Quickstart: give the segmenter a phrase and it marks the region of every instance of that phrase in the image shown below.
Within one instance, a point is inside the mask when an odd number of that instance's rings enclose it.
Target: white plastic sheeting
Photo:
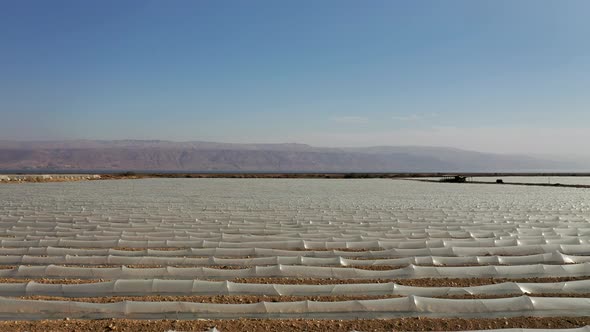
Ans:
[[[292,249],[364,249],[368,250],[387,249],[451,248],[456,247],[470,248],[487,247],[514,247],[524,245],[562,245],[590,244],[590,237],[582,237],[572,236],[549,239],[541,236],[527,239],[501,239],[460,241],[442,240],[392,240],[388,241],[382,240],[336,241],[280,240],[276,240],[271,237],[265,238],[263,242],[259,239],[247,239],[238,242],[216,241],[205,239],[190,239],[176,240],[172,239],[162,240],[124,240],[115,236],[107,239],[93,237],[88,239],[46,238],[39,239],[21,238],[16,238],[0,240],[0,247],[46,247],[50,246],[76,248],[200,248],[245,248]]]
[[[92,279],[124,279],[157,278],[192,279],[201,278],[226,280],[235,278],[258,277],[288,277],[348,279],[398,279],[421,278],[458,278],[481,277],[516,278],[549,277],[573,277],[590,276],[590,263],[562,265],[545,265],[541,264],[510,266],[492,266],[440,267],[410,265],[404,268],[380,271],[351,268],[304,266],[279,265],[267,266],[260,266],[242,269],[219,269],[203,267],[194,267],[129,268],[124,266],[111,268],[89,267],[74,267],[50,265],[46,266],[19,266],[15,268],[0,270],[0,278],[69,278]]]
[[[377,295],[395,295],[406,296],[415,295],[431,297],[438,296],[467,295],[518,295],[549,293],[554,294],[575,294],[590,293],[590,280],[586,280],[551,283],[524,283],[510,282],[480,286],[464,287],[422,287],[406,286],[394,283],[337,284],[333,285],[299,285],[277,284],[258,284],[208,281],[202,280],[166,280],[153,279],[149,280],[118,280],[114,281],[84,284],[50,284],[31,282],[16,284],[0,284],[0,296],[26,296],[35,295],[69,297],[85,297],[161,295],[169,296],[192,295],[260,295],[273,296],[277,295],[298,296]]]
[[[0,265],[29,264],[51,264],[114,265],[173,265],[208,266],[257,266],[278,265],[329,266],[372,266],[379,265],[383,266],[400,267],[413,264],[426,265],[488,265],[493,264],[516,265],[540,263],[551,264],[579,263],[590,262],[590,256],[579,256],[565,255],[558,252],[523,256],[485,256],[463,257],[425,256],[421,257],[389,259],[349,259],[341,257],[327,257],[323,258],[300,256],[282,256],[251,258],[220,258],[212,256],[207,258],[152,256],[137,257],[133,256],[102,255],[90,256],[67,255],[63,256],[45,256],[11,255],[0,256]]]
[[[459,300],[440,299],[411,296],[410,297],[374,300],[323,302],[306,301],[292,302],[261,302],[253,304],[224,304],[177,302],[143,302],[127,301],[107,304],[66,301],[40,301],[0,298],[0,318],[23,319],[64,318],[110,318],[115,317],[160,319],[164,318],[191,319],[205,318],[209,319],[222,318],[288,318],[295,317],[325,319],[330,318],[350,319],[363,318],[388,318],[414,316],[439,317],[502,317],[528,315],[533,316],[585,316],[590,310],[590,298],[570,298],[532,297],[524,296],[512,298],[493,299]]]
[[[410,297],[384,300],[328,303],[305,302],[232,305],[170,302],[94,304],[90,303],[31,301],[0,298],[0,318],[124,317],[137,318],[316,317],[320,318],[391,317],[418,315],[476,317],[519,315],[571,315],[589,311],[587,299],[529,298],[525,297],[489,300],[449,300],[413,297],[470,294],[532,294],[537,293],[582,294],[589,288],[587,281],[556,283],[512,283],[460,288],[433,288],[409,287],[391,283],[324,285],[239,284],[225,281],[208,281],[195,279],[231,280],[237,277],[269,277],[355,279],[383,279],[497,277],[516,278],[539,277],[590,277],[590,191],[560,188],[485,186],[464,186],[383,180],[203,180],[154,180],[27,184],[0,188],[0,265],[18,265],[9,269],[0,269],[0,278],[71,278],[112,280],[95,284],[59,285],[34,283],[0,284],[0,295],[11,296],[33,295],[90,296],[168,294],[351,295],[392,294]],[[392,270],[369,270],[350,268],[354,266],[390,265]],[[241,269],[216,269],[208,267],[222,265],[245,267]],[[155,268],[129,268],[124,265],[147,265]],[[113,265],[109,269],[92,265]]]
[[[476,247],[431,248],[413,249],[395,249],[370,251],[347,251],[339,250],[317,251],[286,250],[259,248],[188,248],[173,250],[148,249],[131,251],[112,248],[92,249],[50,247],[20,247],[0,248],[0,255],[12,256],[17,255],[57,256],[65,255],[90,256],[126,256],[133,257],[146,256],[169,257],[245,257],[273,257],[277,256],[300,257],[335,257],[368,259],[397,258],[417,258],[430,256],[447,257],[461,257],[483,259],[488,259],[492,256],[526,256],[553,253],[561,253],[565,255],[582,256],[590,256],[590,245],[522,245],[511,247]]]

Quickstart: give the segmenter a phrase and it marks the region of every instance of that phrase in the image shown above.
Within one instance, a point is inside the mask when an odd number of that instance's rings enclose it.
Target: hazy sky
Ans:
[[[243,142],[297,142],[323,146],[408,145],[442,145],[490,151],[546,153],[585,153],[590,133],[590,0],[393,1],[357,0],[240,1],[206,0],[136,1],[116,0],[88,1],[0,0],[0,139],[156,139]]]

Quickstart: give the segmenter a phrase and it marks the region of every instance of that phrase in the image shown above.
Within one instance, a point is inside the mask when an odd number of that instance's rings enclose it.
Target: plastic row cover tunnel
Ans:
[[[19,266],[15,268],[0,270],[0,277],[7,278],[69,278],[92,279],[120,279],[165,278],[185,279],[208,278],[226,280],[235,278],[256,277],[291,277],[347,279],[397,279],[424,278],[476,278],[487,277],[510,278],[555,277],[575,277],[590,276],[590,262],[579,264],[555,265],[544,265],[492,266],[442,267],[420,266],[411,265],[398,269],[380,271],[351,268],[282,265],[263,266],[241,269],[220,269],[201,267],[192,268],[188,267],[139,268],[117,267],[113,268],[71,267],[51,265],[47,266]]]
[[[31,282],[18,284],[10,283],[0,284],[0,296],[49,296],[72,297],[137,296],[163,295],[168,296],[195,295],[258,295],[275,296],[279,295],[296,296],[314,296],[395,295],[406,296],[415,295],[431,297],[438,296],[467,295],[503,295],[548,294],[579,294],[590,293],[590,280],[573,281],[554,283],[517,283],[513,282],[467,287],[420,287],[406,286],[394,283],[337,284],[333,285],[304,285],[237,283],[226,281],[185,280],[153,280],[121,280],[106,282],[79,284],[51,284]]]
[[[67,301],[47,301],[0,298],[0,319],[16,319],[73,318],[148,318],[153,319],[174,318],[178,319],[221,318],[316,318],[321,319],[336,318],[340,319],[377,318],[389,318],[414,316],[479,318],[484,317],[503,317],[527,315],[540,316],[585,316],[590,310],[590,299],[586,298],[519,297],[496,299],[458,300],[440,299],[411,296],[410,297],[376,300],[325,302],[304,301],[296,302],[261,302],[253,304],[222,304],[179,302],[139,302],[129,301],[104,304]]]

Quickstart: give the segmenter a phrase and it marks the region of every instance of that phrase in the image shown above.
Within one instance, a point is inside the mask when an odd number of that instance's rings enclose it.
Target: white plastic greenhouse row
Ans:
[[[88,221],[65,222],[51,221],[26,221],[10,222],[0,220],[4,228],[8,229],[12,228],[16,229],[26,227],[44,229],[64,227],[110,229],[114,231],[127,229],[131,230],[158,229],[197,231],[201,229],[214,231],[218,229],[258,229],[263,228],[287,232],[297,231],[301,229],[320,230],[341,230],[345,232],[350,229],[357,231],[361,231],[369,229],[382,230],[393,230],[398,229],[402,232],[414,231],[419,232],[460,231],[478,231],[480,226],[489,231],[501,231],[516,228],[533,232],[545,229],[573,229],[577,228],[587,230],[589,221],[575,222],[562,221],[558,222],[524,222],[512,221],[500,223],[478,221],[446,222],[417,221],[412,223],[404,222],[397,222],[393,220],[373,222],[368,220],[346,223],[330,222],[325,224],[309,220],[301,220],[288,222],[259,220],[255,218],[247,223],[233,221],[219,222],[204,222],[200,221],[186,222],[129,222],[119,223]]]
[[[220,231],[206,232],[163,231],[159,232],[155,230],[138,232],[133,231],[111,231],[88,229],[71,229],[57,231],[51,230],[36,230],[28,229],[15,231],[6,229],[0,236],[7,236],[19,238],[28,237],[74,237],[108,237],[121,239],[125,237],[141,239],[166,239],[185,238],[209,240],[244,240],[268,237],[274,237],[278,239],[316,240],[323,237],[341,241],[352,240],[383,240],[434,239],[464,240],[477,239],[528,239],[543,238],[568,239],[577,237],[590,238],[590,232],[579,233],[553,232],[547,231],[540,233],[521,232],[517,229],[509,232],[501,232],[485,231],[459,233],[443,232],[438,233],[408,232],[367,231],[359,232],[319,231],[321,230],[293,232],[286,233],[282,232],[274,232],[269,230],[247,231],[241,233],[234,230],[227,232]]]
[[[272,236],[280,238],[311,240],[322,237],[345,240],[349,239],[386,240],[425,239],[429,238],[436,239],[507,238],[538,238],[542,237],[553,238],[590,237],[590,231],[561,231],[524,232],[520,229],[515,229],[508,231],[486,231],[480,230],[476,232],[402,232],[389,230],[378,230],[352,231],[350,229],[345,232],[337,230],[304,230],[285,232],[267,229],[249,230],[239,230],[241,229],[206,231],[197,232],[166,230],[132,231],[117,231],[77,228],[62,228],[58,230],[36,229],[25,227],[18,230],[10,229],[2,231],[0,236],[23,237],[30,236],[58,236],[62,237],[81,236],[129,237],[146,238],[172,238],[177,237],[210,239],[252,239]]]
[[[3,220],[8,222],[21,221],[45,221],[74,222],[86,220],[94,222],[107,222],[118,223],[137,222],[164,223],[169,222],[182,223],[190,220],[204,222],[227,222],[250,223],[253,216],[259,220],[271,222],[307,222],[311,220],[318,224],[333,222],[342,223],[365,221],[380,222],[452,222],[474,222],[490,221],[498,223],[506,222],[508,214],[511,220],[518,222],[580,222],[587,221],[588,216],[584,214],[585,209],[551,210],[501,210],[497,211],[469,209],[465,210],[457,210],[447,214],[443,208],[435,207],[421,211],[412,211],[399,207],[394,210],[383,210],[378,207],[359,206],[357,210],[352,207],[346,210],[330,208],[329,210],[306,207],[299,211],[280,208],[271,210],[252,207],[248,209],[230,209],[212,206],[200,208],[192,207],[188,209],[184,208],[166,209],[159,206],[150,206],[143,202],[138,202],[136,207],[126,207],[109,204],[94,207],[90,204],[68,205],[60,205],[55,202],[37,202],[29,204],[6,204],[0,207]]]
[[[243,214],[227,213],[216,211],[197,211],[197,217],[178,215],[178,210],[171,217],[161,216],[154,216],[132,217],[133,212],[123,214],[118,218],[109,217],[99,212],[90,212],[78,213],[71,211],[55,211],[53,206],[46,206],[47,210],[23,211],[17,211],[0,207],[0,221],[9,225],[46,225],[89,224],[119,227],[173,225],[188,227],[196,223],[205,226],[225,225],[234,227],[239,226],[249,227],[262,223],[277,227],[281,225],[286,228],[302,226],[325,227],[351,226],[369,223],[377,227],[391,225],[403,228],[411,228],[417,225],[435,227],[448,227],[467,226],[477,224],[485,224],[491,227],[505,227],[515,224],[535,226],[556,226],[562,224],[574,226],[578,225],[582,227],[589,221],[588,216],[581,212],[579,216],[566,215],[553,218],[520,218],[508,212],[494,216],[485,217],[478,213],[460,218],[452,217],[440,218],[428,216],[429,211],[409,219],[404,216],[370,217],[353,218],[340,215],[336,216],[327,216],[318,211],[311,212],[307,215],[293,215],[285,216],[271,212],[259,211]],[[107,210],[110,214],[115,211]]]
[[[0,247],[0,255],[31,255],[38,256],[42,255],[53,256],[67,255],[90,256],[103,256],[108,255],[130,257],[152,256],[161,257],[183,257],[187,256],[202,257],[216,256],[221,257],[274,257],[279,256],[300,257],[318,257],[329,258],[336,257],[359,258],[366,259],[420,257],[455,257],[502,256],[526,256],[558,252],[567,255],[585,256],[590,254],[590,245],[527,245],[503,247],[453,247],[406,249],[399,249],[356,251],[330,250],[309,251],[260,248],[181,248],[177,250],[146,249],[134,251],[111,248],[69,248],[48,246],[44,247],[14,247],[10,248]]]
[[[510,282],[480,286],[466,287],[416,287],[390,283],[343,284],[327,285],[298,285],[276,284],[237,283],[226,281],[138,279],[136,280],[119,280],[107,282],[80,284],[51,284],[31,282],[17,284],[13,283],[0,284],[0,296],[39,296],[84,297],[130,296],[143,296],[160,295],[165,296],[246,295],[269,296],[373,296],[389,295],[408,296],[414,295],[431,297],[440,296],[481,295],[571,294],[583,294],[590,293],[590,280],[573,281],[554,283],[520,283]]]
[[[223,239],[177,236],[164,237],[160,236],[124,236],[88,235],[66,236],[30,235],[24,236],[0,238],[0,243],[5,247],[17,246],[21,247],[50,245],[51,246],[68,246],[84,242],[90,242],[117,246],[119,242],[128,243],[181,243],[192,242],[194,247],[201,246],[209,246],[213,244],[234,244],[239,243],[243,244],[263,242],[270,242],[275,243],[286,242],[290,246],[297,246],[305,247],[321,245],[346,244],[363,245],[370,248],[431,248],[454,247],[490,247],[555,244],[577,244],[590,243],[590,237],[560,236],[504,236],[496,238],[460,238],[450,239],[421,237],[369,239],[369,237],[353,236],[345,238],[334,238],[326,236],[305,240],[270,235],[266,236],[255,236],[233,237],[223,236]]]
[[[563,277],[590,277],[590,263],[563,265],[545,265],[541,264],[510,266],[492,266],[442,267],[408,265],[403,268],[379,271],[350,268],[282,265],[262,266],[240,269],[219,269],[203,267],[176,267],[142,268],[115,267],[111,268],[89,267],[75,267],[51,265],[45,266],[26,266],[20,265],[14,268],[0,270],[0,278],[67,278],[90,279],[127,279],[150,278],[192,279],[199,278],[227,280],[237,278],[260,277],[285,278],[321,278],[344,279],[401,279],[424,278],[486,278],[490,277],[501,278]]]
[[[270,223],[285,223],[292,226],[300,224],[319,225],[343,224],[365,222],[389,224],[390,223],[410,225],[417,223],[451,224],[488,223],[495,226],[516,223],[544,224],[575,223],[581,224],[589,220],[585,210],[549,211],[501,211],[494,213],[487,213],[483,211],[457,212],[453,214],[446,214],[441,210],[436,209],[410,213],[404,210],[388,211],[384,213],[364,214],[355,214],[356,210],[340,211],[333,211],[329,214],[324,211],[311,209],[306,213],[299,213],[292,211],[272,211],[257,209],[234,211],[215,210],[215,208],[198,209],[194,211],[183,211],[176,209],[169,211],[153,211],[146,208],[140,202],[137,208],[129,210],[122,210],[107,204],[101,209],[96,209],[86,206],[74,206],[62,209],[54,203],[44,204],[37,202],[29,208],[4,205],[0,207],[0,221],[10,223],[21,222],[74,223],[83,222],[121,224],[135,223],[164,224],[189,224],[195,222],[205,224],[238,224],[247,225],[262,221]],[[144,211],[138,214],[138,210]]]
[[[81,228],[93,228],[120,230],[131,229],[144,229],[148,230],[161,229],[182,229],[186,230],[203,229],[260,229],[262,224],[268,229],[288,231],[305,228],[323,230],[346,229],[360,230],[373,229],[378,230],[397,229],[409,231],[413,230],[422,232],[438,230],[477,230],[480,225],[486,230],[502,230],[516,228],[533,231],[541,229],[562,228],[578,228],[587,230],[589,221],[581,221],[569,222],[565,220],[558,222],[512,221],[497,223],[490,221],[436,222],[431,221],[399,222],[393,220],[383,221],[372,221],[368,220],[345,223],[332,222],[322,223],[311,220],[285,221],[271,221],[259,220],[257,216],[253,221],[246,222],[230,221],[222,222],[218,221],[210,222],[197,221],[187,222],[123,222],[117,223],[106,221],[102,222],[87,221],[65,222],[55,221],[23,220],[14,222],[2,221],[4,228],[21,228],[25,227],[38,228],[74,227]]]
[[[471,230],[458,230],[422,231],[414,229],[405,229],[393,227],[379,228],[366,227],[362,229],[344,228],[335,227],[331,228],[319,228],[303,227],[294,229],[252,228],[228,228],[218,227],[186,229],[157,227],[153,228],[119,228],[97,227],[41,227],[37,228],[27,226],[7,228],[0,230],[0,235],[24,236],[31,235],[53,235],[68,236],[77,235],[132,236],[155,236],[152,234],[164,234],[160,236],[175,236],[216,237],[221,236],[232,237],[265,236],[272,235],[280,237],[301,238],[299,239],[318,238],[318,234],[338,238],[345,238],[355,236],[376,237],[380,238],[401,239],[410,237],[427,238],[474,238],[516,236],[522,237],[533,236],[553,236],[557,237],[580,236],[590,236],[590,230],[577,228],[573,229],[554,228],[530,229],[516,227],[502,230],[485,230],[483,227]]]
[[[127,241],[201,241],[224,242],[239,242],[243,243],[263,241],[298,241],[321,242],[352,242],[367,243],[374,242],[378,244],[382,242],[391,245],[397,243],[401,245],[406,243],[427,245],[431,247],[438,246],[442,247],[450,245],[479,246],[542,244],[562,243],[566,242],[572,244],[590,240],[590,236],[582,236],[544,235],[540,236],[528,235],[508,234],[501,236],[491,234],[481,237],[463,236],[459,237],[429,236],[412,237],[404,236],[388,237],[353,235],[349,235],[342,237],[335,237],[328,235],[322,236],[321,232],[314,236],[305,236],[302,240],[302,236],[264,235],[246,235],[236,236],[232,234],[226,234],[214,236],[173,235],[163,236],[158,234],[128,235],[107,235],[87,234],[82,232],[68,236],[62,235],[29,235],[13,236],[3,240],[5,241],[66,240],[89,241],[114,241],[118,240]],[[325,241],[316,241],[320,239]]]
[[[531,229],[516,226],[510,229],[496,230],[486,230],[481,227],[472,227],[475,229],[429,231],[412,228],[404,228],[393,226],[375,227],[377,226],[355,227],[340,227],[336,226],[330,227],[295,227],[291,228],[277,227],[198,227],[187,228],[179,227],[123,227],[95,226],[91,225],[87,227],[67,227],[63,226],[50,228],[44,227],[35,228],[41,230],[70,231],[74,230],[85,231],[133,232],[137,235],[141,235],[141,233],[158,232],[176,232],[177,234],[184,231],[186,235],[196,235],[191,233],[207,232],[214,233],[233,234],[237,235],[242,234],[281,234],[287,236],[295,234],[312,234],[317,232],[337,236],[377,233],[381,233],[392,236],[396,235],[413,236],[442,236],[447,237],[470,236],[478,236],[476,237],[510,234],[527,236],[560,235],[568,235],[572,236],[585,235],[589,235],[589,230],[585,229],[576,228],[576,230],[553,227],[548,227]],[[26,226],[20,230],[29,231],[35,230],[31,226]],[[18,231],[14,226],[13,230]]]
[[[220,258],[211,256],[206,258],[202,258],[143,256],[121,256],[111,255],[101,256],[97,255],[89,256],[72,255],[58,256],[42,256],[16,255],[0,256],[0,265],[12,265],[16,264],[33,265],[61,264],[76,265],[144,265],[165,266],[169,265],[204,266],[256,266],[279,265],[324,266],[381,266],[402,267],[412,264],[437,266],[460,265],[519,265],[543,263],[548,264],[562,264],[590,262],[590,256],[579,256],[565,255],[558,252],[523,256],[485,256],[463,257],[447,257],[425,256],[388,259],[349,259],[341,257],[331,257],[323,258],[299,256],[283,256],[248,258]]]
[[[19,210],[5,206],[0,206],[0,221],[10,224],[21,223],[83,223],[123,225],[130,224],[137,224],[164,225],[168,224],[189,225],[196,222],[205,225],[225,224],[246,225],[253,225],[260,222],[279,224],[284,224],[288,226],[305,225],[325,226],[355,224],[366,222],[385,225],[391,223],[403,226],[410,226],[414,224],[430,224],[439,226],[452,225],[465,225],[477,223],[484,223],[494,226],[508,225],[512,223],[521,224],[557,225],[561,223],[581,225],[589,220],[582,210],[572,214],[572,210],[567,214],[548,218],[542,216],[522,218],[510,211],[487,216],[481,212],[475,212],[463,215],[452,215],[441,217],[430,215],[431,211],[425,211],[410,217],[406,214],[389,214],[384,216],[374,215],[351,215],[350,211],[339,214],[326,215],[320,211],[312,211],[306,214],[283,214],[272,211],[252,210],[244,213],[227,211],[202,210],[189,214],[177,210],[172,214],[161,215],[157,213],[150,213],[140,216],[134,216],[134,211],[118,211],[106,205],[104,211],[89,210],[84,207],[76,207],[66,210],[60,210],[51,204],[44,206],[37,204],[33,210]],[[113,217],[112,213],[120,213]],[[543,212],[549,215],[553,212]]]
[[[241,212],[201,210],[189,215],[178,210],[166,215],[160,215],[153,213],[135,217],[133,211],[120,211],[110,206],[106,206],[104,211],[90,210],[84,207],[76,207],[68,209],[60,209],[52,205],[42,206],[35,204],[31,210],[17,209],[5,206],[0,206],[0,221],[11,224],[19,223],[36,224],[34,223],[59,224],[84,223],[121,225],[138,224],[161,225],[172,224],[189,226],[194,222],[206,225],[232,224],[246,226],[258,223],[281,224],[287,226],[308,225],[323,226],[357,224],[364,222],[375,224],[393,224],[403,226],[415,224],[434,225],[442,226],[447,225],[465,225],[477,223],[488,224],[492,226],[507,225],[512,223],[538,225],[556,225],[561,223],[581,225],[589,220],[584,210],[570,211],[566,214],[556,213],[551,211],[539,212],[539,217],[521,217],[513,212],[509,211],[487,216],[482,212],[475,212],[466,214],[438,217],[431,215],[440,211],[433,210],[420,212],[413,217],[409,217],[405,214],[389,214],[385,216],[358,216],[350,215],[351,211],[344,211],[340,214],[326,215],[319,211],[312,211],[307,214],[284,214],[274,211],[266,211],[254,210],[243,213]],[[143,206],[137,208],[146,211]],[[118,212],[118,216],[111,215]]]
[[[478,241],[445,241],[441,240],[430,243],[423,241],[351,241],[334,242],[297,240],[281,241],[226,242],[199,240],[187,240],[183,241],[167,240],[152,240],[140,241],[118,240],[76,240],[62,239],[40,240],[20,240],[6,239],[0,240],[0,247],[45,247],[49,246],[79,248],[250,248],[254,247],[272,249],[359,249],[363,250],[396,249],[474,248],[483,247],[493,247],[500,248],[519,247],[525,245],[565,245],[590,244],[590,239],[573,239],[567,239],[523,241],[516,240]]]
[[[423,230],[412,228],[397,228],[392,226],[381,229],[365,228],[361,230],[347,229],[335,227],[321,230],[309,227],[294,229],[276,229],[260,227],[256,229],[251,229],[246,234],[261,233],[265,235],[275,234],[279,236],[299,237],[313,236],[320,232],[327,235],[336,237],[357,236],[382,236],[391,237],[424,236],[438,236],[457,237],[487,235],[499,236],[509,234],[524,236],[577,236],[589,233],[590,229],[575,227],[571,228],[555,227],[547,227],[531,229],[513,226],[500,229],[487,229],[483,226],[479,227],[470,227],[470,229],[458,229],[454,228]],[[141,231],[144,229],[134,228],[105,230],[103,226],[98,230],[93,227],[78,227],[74,224],[67,227],[63,226],[47,227],[19,226],[1,227],[0,235],[18,235],[53,234],[66,235],[73,232],[81,232],[98,235],[116,235],[139,236],[154,230],[150,227],[148,231]],[[194,236],[239,236],[244,234],[235,231],[244,228],[204,227],[193,230],[177,229],[160,230],[162,234],[171,235]]]
[[[364,202],[354,199],[344,203],[334,203],[333,198],[314,201],[300,202],[291,205],[289,201],[264,203],[260,200],[252,200],[236,198],[232,203],[214,198],[210,200],[201,192],[201,199],[190,203],[180,202],[162,201],[161,197],[154,197],[158,193],[150,193],[153,199],[138,198],[131,194],[126,202],[119,198],[111,199],[102,195],[88,196],[79,200],[74,191],[69,190],[73,199],[57,201],[42,197],[30,197],[37,192],[20,193],[19,197],[9,201],[5,206],[15,209],[32,210],[35,205],[43,205],[47,206],[54,202],[55,211],[67,210],[73,208],[84,207],[88,211],[102,211],[107,206],[112,206],[114,213],[110,215],[115,219],[118,211],[129,211],[134,217],[151,212],[158,212],[168,217],[170,211],[203,211],[211,214],[217,211],[228,213],[236,213],[254,211],[272,212],[279,215],[296,214],[306,215],[313,211],[317,211],[327,216],[345,213],[347,215],[383,215],[390,214],[410,217],[428,211],[433,217],[460,215],[465,215],[475,211],[487,216],[507,212],[511,212],[520,218],[526,219],[544,212],[566,212],[570,215],[575,215],[578,210],[585,210],[583,206],[576,205],[570,206],[556,206],[550,201],[538,202],[542,204],[527,204],[527,206],[513,206],[504,202],[500,205],[490,201],[485,204],[469,204],[459,205],[465,201],[445,200],[439,196],[434,200],[423,199],[419,206],[398,201],[393,206],[391,201],[379,202]],[[552,219],[551,214],[543,219]]]
[[[552,204],[551,200],[525,206],[512,206],[503,202],[500,206],[492,201],[481,204],[457,204],[465,201],[445,200],[439,196],[432,200],[423,199],[419,206],[398,201],[393,204],[390,200],[382,203],[363,201],[353,199],[343,203],[334,203],[333,198],[292,204],[283,200],[283,202],[263,203],[259,200],[255,201],[236,198],[232,203],[214,198],[210,200],[200,192],[202,199],[190,203],[182,202],[170,202],[162,201],[161,197],[154,198],[154,193],[150,193],[153,199],[139,199],[133,195],[129,196],[127,201],[119,199],[111,199],[102,195],[90,196],[78,200],[75,191],[69,191],[74,199],[58,201],[49,199],[45,197],[30,197],[36,192],[21,193],[17,201],[16,196],[4,206],[18,209],[34,211],[33,207],[37,205],[43,205],[47,206],[54,202],[55,211],[69,210],[75,208],[84,207],[86,211],[103,211],[107,205],[113,208],[111,216],[115,219],[120,211],[128,211],[134,217],[148,213],[158,212],[169,218],[169,211],[178,211],[187,212],[194,211],[236,213],[259,211],[281,215],[297,214],[306,215],[313,211],[319,212],[326,216],[337,215],[386,215],[413,216],[425,212],[431,212],[430,217],[453,216],[457,215],[463,216],[473,212],[478,212],[485,216],[496,215],[500,213],[510,212],[523,219],[534,217],[541,213],[551,212],[555,213],[566,212],[570,215],[577,215],[577,211],[584,210],[583,206],[576,205],[570,206],[557,206]],[[550,219],[554,216],[548,215],[545,219]],[[334,204],[322,204],[332,201]]]
[[[540,234],[534,234],[526,232],[521,232],[517,229],[509,231],[484,231],[480,230],[476,232],[416,232],[382,231],[346,232],[333,231],[291,232],[270,232],[267,230],[256,231],[244,233],[226,232],[217,231],[201,232],[169,231],[159,233],[122,231],[111,231],[71,228],[67,230],[54,231],[52,230],[48,231],[39,229],[25,229],[21,230],[14,230],[10,229],[0,232],[0,235],[21,236],[97,236],[138,237],[191,237],[213,239],[238,238],[250,238],[268,236],[274,236],[280,238],[295,238],[299,239],[318,238],[320,234],[327,237],[344,239],[364,237],[368,239],[382,239],[427,238],[478,238],[501,237],[554,237],[558,238],[563,237],[590,236],[590,231],[561,231],[557,232],[553,231],[545,231]]]
[[[108,204],[98,209],[86,206],[59,207],[51,203],[43,204],[38,202],[31,206],[24,207],[4,205],[0,207],[0,221],[7,222],[59,222],[68,223],[89,221],[95,223],[112,223],[117,224],[145,222],[150,223],[175,223],[179,224],[192,222],[209,223],[226,223],[249,224],[257,221],[291,223],[304,223],[320,225],[327,225],[333,223],[356,223],[366,221],[378,223],[404,223],[408,224],[428,222],[443,223],[489,223],[499,225],[511,222],[522,223],[534,223],[555,224],[563,222],[570,223],[580,223],[589,221],[585,210],[541,211],[499,211],[495,213],[488,213],[484,211],[458,211],[453,214],[444,214],[442,210],[436,209],[410,213],[402,209],[370,214],[355,214],[356,210],[338,211],[333,211],[329,214],[325,211],[312,209],[306,213],[299,213],[292,211],[273,211],[256,209],[246,210],[215,210],[215,208],[198,209],[193,211],[175,210],[171,211],[151,210],[141,205],[134,209],[129,210],[119,209]],[[144,211],[139,214],[137,210]]]
[[[276,202],[269,202],[262,199],[253,200],[242,197],[236,199],[235,205],[220,199],[208,199],[201,193],[202,199],[189,206],[184,206],[183,211],[198,208],[215,208],[225,211],[247,211],[253,209],[259,209],[265,211],[284,211],[304,213],[311,210],[325,211],[326,215],[336,211],[349,211],[353,214],[359,214],[366,212],[358,209],[364,207],[367,211],[385,213],[393,211],[392,204],[386,200],[376,201],[373,196],[371,201],[360,202],[356,199],[340,200],[336,197],[322,200],[325,196],[317,195],[315,200],[300,201],[294,204],[280,199]],[[396,201],[394,207],[405,208],[408,214],[413,214],[424,210],[437,208],[441,210],[441,215],[467,211],[479,211],[493,213],[500,211],[559,211],[575,209],[583,209],[578,206],[559,206],[548,200],[541,200],[540,204],[529,204],[525,209],[507,204],[497,205],[498,196],[482,204],[458,205],[457,200],[437,199],[436,201],[426,201],[418,205],[413,202]],[[91,198],[72,202],[60,202],[61,206],[81,205],[92,207],[99,207],[105,204],[111,204],[122,209],[121,199],[104,199],[99,200]],[[147,208],[162,210],[177,208],[183,203],[169,202],[171,206],[167,206],[157,199],[138,199],[132,194],[130,200],[143,202]],[[27,197],[21,201],[23,205],[30,204],[31,200]],[[232,194],[229,189],[227,194]]]
[[[426,208],[422,210],[413,210],[400,207],[386,209],[366,205],[344,209],[329,207],[322,209],[306,205],[299,210],[282,207],[267,209],[254,206],[247,208],[224,206],[183,206],[167,209],[165,203],[154,205],[144,202],[137,202],[135,206],[119,205],[108,203],[101,205],[94,205],[89,202],[65,205],[55,201],[38,201],[23,203],[7,202],[0,207],[0,211],[4,211],[2,218],[7,221],[57,221],[68,222],[86,220],[97,222],[107,221],[117,223],[144,221],[151,222],[184,222],[188,220],[196,220],[206,222],[219,221],[223,222],[227,221],[250,222],[239,218],[245,216],[259,216],[261,220],[290,222],[316,217],[318,223],[362,221],[366,220],[378,222],[383,221],[412,222],[417,221],[444,221],[448,222],[479,221],[489,220],[502,222],[508,214],[512,220],[520,222],[530,221],[535,222],[583,221],[587,219],[583,208],[555,210],[517,210],[505,209],[501,210],[473,209],[469,208],[451,211],[441,207]]]
[[[585,316],[590,310],[590,298],[561,298],[524,296],[500,299],[452,300],[410,296],[399,298],[372,300],[325,302],[304,301],[292,302],[262,302],[251,304],[222,304],[183,302],[142,302],[128,301],[113,303],[89,303],[69,301],[52,301],[0,298],[0,319],[84,318],[93,319],[105,318],[150,319],[162,319],[166,318],[181,319],[250,318],[307,318],[328,319],[389,318],[414,316],[431,317],[453,317],[474,318],[507,317],[527,315],[532,316]]]

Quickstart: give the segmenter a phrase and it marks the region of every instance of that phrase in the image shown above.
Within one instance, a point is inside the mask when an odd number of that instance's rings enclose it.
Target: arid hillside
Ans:
[[[0,141],[0,169],[9,170],[146,170],[191,171],[282,171],[347,172],[405,172],[452,171],[525,171],[570,170],[578,168],[576,164],[537,159],[525,156],[482,153],[449,148],[427,147],[379,147],[357,148],[321,148],[300,144],[236,144],[200,142],[140,141],[133,140],[117,141],[82,141],[24,142]]]

